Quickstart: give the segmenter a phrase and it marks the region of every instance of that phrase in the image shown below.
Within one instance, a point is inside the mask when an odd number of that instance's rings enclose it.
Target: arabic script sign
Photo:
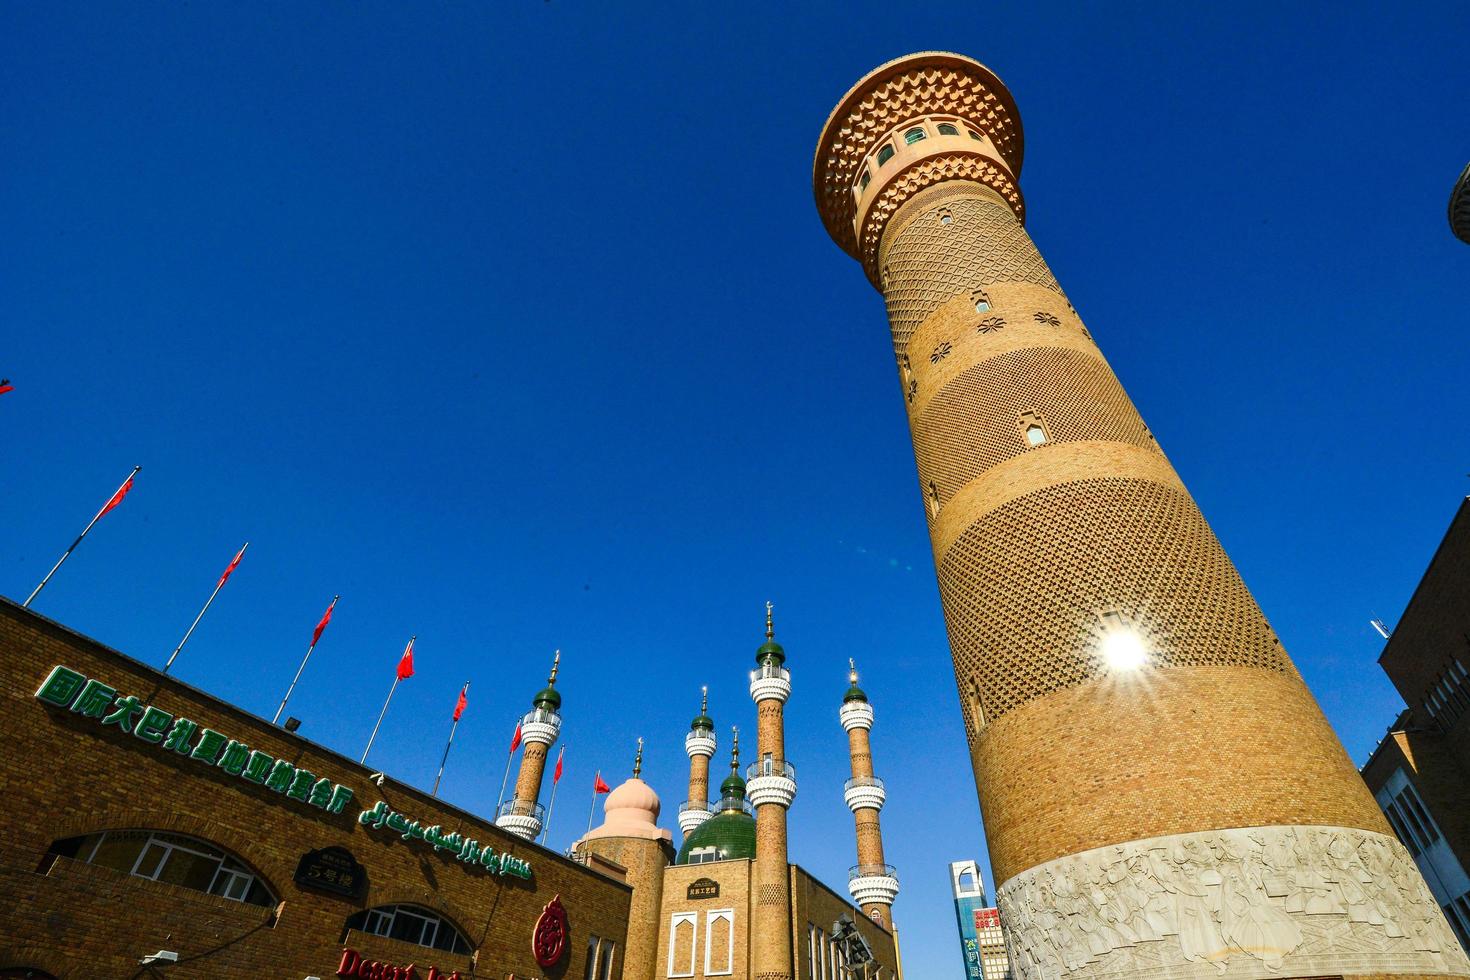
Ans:
[[[145,705],[134,695],[120,695],[115,688],[58,664],[34,694],[42,703],[99,721],[101,728],[115,726],[119,731],[164,751],[171,751],[244,780],[334,814],[340,814],[353,798],[352,790],[274,757],[186,718],[174,716],[153,705]]]
[[[380,800],[372,810],[364,810],[359,815],[359,822],[370,829],[379,829],[385,826],[400,835],[403,840],[421,840],[433,846],[435,851],[447,851],[462,862],[477,865],[497,875],[508,875],[528,880],[533,877],[529,862],[495,850],[488,844],[482,845],[476,840],[464,837],[458,833],[444,834],[440,825],[425,827],[417,820],[410,820],[405,814],[389,809],[386,803]]]

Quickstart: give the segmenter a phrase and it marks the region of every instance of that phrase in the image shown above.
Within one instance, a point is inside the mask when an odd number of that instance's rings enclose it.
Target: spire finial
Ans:
[[[637,750],[633,772],[634,778],[638,778],[641,773],[641,762],[642,758],[644,741],[642,737],[638,737],[637,742]]]
[[[774,638],[772,610],[773,612],[773,603],[767,600],[766,605],[766,637],[768,641]]]
[[[707,695],[708,689],[707,685],[702,685],[702,692],[701,715],[707,715],[707,702],[708,700]]]
[[[739,755],[738,726],[732,726],[732,749],[731,770],[732,774],[738,774],[739,762]]]
[[[849,658],[849,680],[850,684],[855,685],[857,684],[858,676],[853,658]]]
[[[559,668],[560,651],[558,648],[554,654],[553,664],[548,681],[548,686],[554,686],[557,676]]]

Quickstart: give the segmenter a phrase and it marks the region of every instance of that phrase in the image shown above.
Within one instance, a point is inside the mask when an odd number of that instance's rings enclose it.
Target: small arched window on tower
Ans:
[[[871,179],[869,170],[865,168],[863,169],[859,182],[859,193],[866,190],[869,185]]]
[[[1043,445],[1050,440],[1041,417],[1037,413],[1027,412],[1021,415],[1021,427],[1028,447],[1033,448]]]
[[[972,682],[970,686],[970,702],[972,721],[974,731],[977,735],[985,726],[985,720],[982,702],[979,691],[978,686]]]
[[[892,144],[886,144],[879,149],[877,156],[877,164],[881,167],[894,156],[895,152],[894,148]]]
[[[937,127],[939,135],[958,136],[960,131],[954,124],[948,123],[940,123]]]
[[[974,140],[983,142],[983,137],[979,133],[972,129],[967,129],[968,136]]]
[[[952,211],[948,208],[940,208],[937,213],[940,224],[947,226],[951,224],[953,220]]]
[[[906,144],[911,145],[923,140],[928,136],[923,127],[914,127],[904,132],[904,140]]]
[[[931,480],[928,485],[931,516],[937,517],[941,508],[939,492],[936,482]]]
[[[972,291],[971,299],[974,304],[974,308],[977,313],[986,313],[990,311],[991,305],[987,294],[982,290],[977,289]]]

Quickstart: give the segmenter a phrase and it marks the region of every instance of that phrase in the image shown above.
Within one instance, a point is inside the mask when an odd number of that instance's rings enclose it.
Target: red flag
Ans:
[[[595,776],[594,791],[595,795],[607,793],[611,793],[611,788],[602,778],[599,771]]]
[[[467,705],[467,683],[460,693],[453,713],[453,721],[457,722],[461,717]]]
[[[558,782],[562,775],[563,769],[563,761],[565,746],[561,747],[553,776],[553,782],[554,786]]]
[[[519,720],[510,746],[509,753],[514,753],[521,743],[522,739],[522,730],[521,723]]]
[[[0,379],[0,394],[8,393],[13,390],[13,385],[11,384],[9,379]]]
[[[320,637],[327,626],[331,619],[334,607],[339,597],[334,597],[319,623],[315,627],[309,649],[314,648]]]
[[[413,674],[413,647],[416,637],[410,638],[410,640],[403,653],[397,666],[397,678],[400,680],[410,678]]]
[[[233,572],[239,565],[248,544],[242,547],[224,571],[218,582],[217,588],[222,587]]]
[[[111,510],[120,504],[132,487],[134,482],[134,477],[130,476],[109,500],[99,514],[98,517],[104,516]]]

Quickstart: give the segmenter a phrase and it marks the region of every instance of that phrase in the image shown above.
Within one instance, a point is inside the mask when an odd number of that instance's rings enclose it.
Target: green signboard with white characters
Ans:
[[[163,751],[170,751],[332,814],[342,814],[354,798],[350,789],[272,756],[186,718],[176,717],[131,695],[120,695],[114,687],[58,664],[34,694],[44,704],[98,721],[100,727],[114,727]],[[467,864],[483,868],[493,874],[532,880],[531,863],[456,833],[444,834],[440,825],[426,827],[379,801],[374,808],[358,812],[358,823],[371,830],[386,827],[406,840],[421,840]]]
[[[532,876],[530,863],[503,852],[497,853],[489,844],[483,845],[458,833],[444,834],[440,825],[425,827],[417,820],[411,820],[404,814],[389,809],[386,803],[380,800],[372,810],[364,810],[359,815],[359,822],[373,830],[387,826],[389,830],[399,833],[403,840],[422,840],[432,845],[435,851],[447,851],[462,862],[482,867],[497,875],[509,875],[529,880]]]
[[[329,813],[341,814],[354,797],[350,789],[272,756],[186,718],[174,716],[152,705],[145,705],[132,695],[120,695],[115,688],[58,664],[34,694],[41,702],[98,721],[101,727],[117,726],[121,731],[165,751],[171,751]]]

